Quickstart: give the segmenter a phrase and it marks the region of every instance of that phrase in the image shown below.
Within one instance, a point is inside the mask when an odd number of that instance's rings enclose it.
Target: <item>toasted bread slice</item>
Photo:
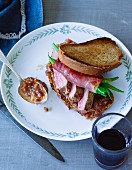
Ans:
[[[121,50],[114,41],[109,38],[107,38],[103,37],[105,38],[100,38],[92,40],[87,42],[76,44],[64,44],[60,45],[58,55],[61,62],[69,67],[74,70],[81,72],[85,74],[94,75],[101,74],[105,72],[109,71],[117,67],[123,63],[120,61],[122,57],[122,52]]]

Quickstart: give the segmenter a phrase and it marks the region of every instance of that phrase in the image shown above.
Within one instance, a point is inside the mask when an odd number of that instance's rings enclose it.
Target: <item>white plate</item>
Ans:
[[[41,136],[53,139],[60,140],[68,141],[85,139],[91,137],[91,130],[94,120],[87,120],[82,116],[76,112],[72,110],[68,110],[61,100],[57,97],[56,93],[52,90],[50,86],[47,78],[45,74],[45,67],[48,62],[48,52],[52,52],[52,43],[60,43],[69,38],[77,42],[81,42],[93,39],[99,37],[109,37],[116,41],[117,43],[123,51],[124,55],[122,60],[123,64],[121,66],[114,70],[105,74],[105,77],[110,77],[119,76],[118,80],[112,83],[114,85],[121,89],[125,90],[125,93],[118,93],[114,92],[115,100],[111,108],[104,112],[106,113],[111,112],[116,112],[121,114],[126,115],[130,109],[132,104],[132,93],[131,95],[132,87],[132,57],[130,53],[126,47],[115,37],[109,33],[99,28],[89,25],[78,23],[71,23],[68,22],[64,23],[57,23],[42,27],[34,31],[27,35],[18,42],[12,49],[9,53],[7,57],[10,62],[18,73],[24,78],[32,76],[46,82],[48,86],[49,92],[49,97],[47,102],[43,105],[39,105],[31,104],[25,101],[19,96],[18,91],[19,82],[12,72],[5,66],[2,67],[1,78],[1,88],[2,96],[7,107],[10,112],[15,119],[23,126],[29,130]],[[50,108],[51,106],[51,111],[47,112],[44,111],[44,106]],[[107,119],[106,123],[109,121]],[[43,69],[40,67],[43,66]]]

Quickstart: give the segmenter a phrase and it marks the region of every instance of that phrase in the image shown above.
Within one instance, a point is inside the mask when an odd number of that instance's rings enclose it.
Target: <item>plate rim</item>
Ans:
[[[120,40],[110,33],[106,31],[105,30],[95,26],[83,23],[75,22],[61,22],[59,23],[55,23],[40,27],[40,28],[34,30],[26,35],[17,42],[9,52],[7,56],[7,58],[10,58],[12,52],[16,50],[14,49],[21,44],[21,42],[29,36],[40,30],[45,28],[46,26],[47,28],[53,26],[57,27],[55,26],[58,25],[62,25],[67,24],[67,25],[71,24],[75,24],[79,25],[79,24],[91,27],[105,32],[108,34],[109,34],[117,40],[123,45],[124,48],[125,46],[125,51],[126,53],[126,50],[129,55],[130,60],[132,60],[132,57],[130,52],[127,48]],[[45,134],[43,135],[40,133],[35,131],[30,128],[25,124],[20,121],[12,112],[10,108],[7,103],[3,93],[2,86],[2,80],[1,82],[1,91],[2,97],[6,106],[8,110],[15,119],[18,122],[25,128],[34,133],[38,135],[44,137],[48,137],[46,138],[62,141],[74,141],[86,139],[91,137],[91,133],[80,137],[79,138],[73,137],[75,138],[67,138],[69,137],[63,138],[59,138],[52,136],[46,136]],[[3,73],[4,75],[3,71],[5,67],[4,63],[1,70],[1,76]],[[130,110],[132,108],[130,108],[125,115],[126,116]],[[1,81],[2,79],[2,75],[0,78]]]

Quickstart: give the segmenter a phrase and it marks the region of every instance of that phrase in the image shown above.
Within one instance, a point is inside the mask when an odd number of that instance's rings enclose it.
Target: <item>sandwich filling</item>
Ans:
[[[97,88],[103,79],[103,77],[99,75],[100,76],[92,76],[86,75],[82,73],[80,73],[71,69],[59,61],[59,59],[57,60],[56,61],[53,66],[54,70],[56,70],[60,73],[70,82],[80,87],[85,88],[90,91],[95,93]]]
[[[102,96],[89,91],[88,89],[81,87],[78,86],[74,83],[69,82],[60,72],[54,69],[53,65],[49,63],[48,65],[47,63],[47,75],[49,79],[50,84],[52,88],[63,101],[67,106],[70,109],[74,108],[73,109],[78,112],[82,115],[89,119],[92,119],[101,115],[104,111],[105,110],[110,107],[113,102],[114,99],[112,93],[112,100],[107,96],[108,97],[104,97]]]
[[[103,113],[105,109],[109,108],[113,102],[108,96],[106,97],[100,96],[102,95],[95,94],[96,90],[100,84],[103,79],[104,78],[100,75],[96,76],[87,75],[74,70],[63,64],[58,58],[58,52],[55,50],[53,50],[51,58],[55,59],[55,63],[53,64],[49,63],[47,66],[47,75],[49,79],[52,88],[63,101],[67,106],[70,110],[72,108],[79,113],[87,118],[93,119],[92,118],[100,116]],[[70,43],[74,43],[71,40]]]

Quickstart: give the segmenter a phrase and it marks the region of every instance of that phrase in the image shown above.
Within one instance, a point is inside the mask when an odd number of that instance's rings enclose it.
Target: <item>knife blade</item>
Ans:
[[[16,121],[11,115],[6,108],[7,111],[3,112],[4,111],[0,110],[1,114],[5,115],[10,121],[11,121],[20,129],[28,136],[36,143],[44,149],[54,157],[59,160],[63,162],[65,162],[64,158],[62,156],[59,152],[47,138],[39,136],[33,133],[25,128]],[[2,101],[0,107],[6,106],[3,104],[3,103]]]

